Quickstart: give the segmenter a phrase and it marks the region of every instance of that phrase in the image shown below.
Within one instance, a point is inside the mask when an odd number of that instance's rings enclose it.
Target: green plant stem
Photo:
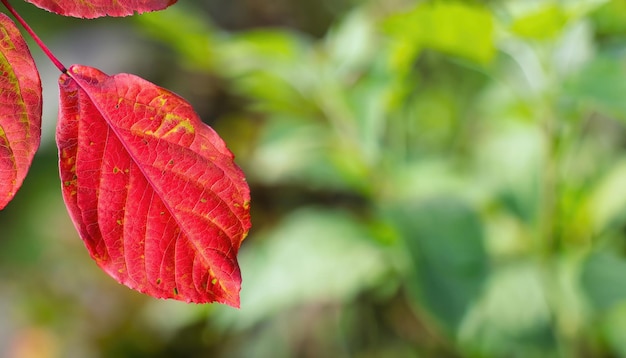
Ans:
[[[564,312],[560,305],[563,288],[561,284],[562,267],[559,253],[562,248],[563,233],[561,225],[563,218],[563,209],[559,201],[563,193],[561,172],[563,158],[566,151],[563,147],[566,141],[559,122],[559,117],[555,112],[554,108],[547,106],[545,116],[542,123],[546,146],[546,154],[543,165],[541,179],[541,198],[539,234],[539,251],[540,267],[546,302],[550,310],[550,317],[557,344],[557,348],[561,356],[574,358],[580,356],[575,349],[575,338],[563,328]]]
[[[2,3],[28,33],[42,50],[51,61],[62,73],[66,73],[67,71],[66,67],[59,61],[34,31],[28,24],[17,12],[9,3],[8,0],[1,0]]]
[[[544,160],[542,171],[540,192],[541,196],[541,203],[539,223],[540,223],[539,245],[541,249],[541,254],[551,259],[558,245],[556,222],[558,218],[558,205],[557,201],[559,188],[558,171],[558,167],[560,160],[558,149],[558,136],[555,122],[550,112],[544,124],[544,129],[546,140],[546,156]]]

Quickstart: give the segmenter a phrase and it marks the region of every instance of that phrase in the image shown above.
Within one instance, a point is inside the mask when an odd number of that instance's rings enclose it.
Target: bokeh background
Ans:
[[[626,357],[626,25],[626,0],[587,0],[417,1],[401,0],[232,0],[182,1],[165,11],[122,19],[81,20],[62,18],[18,1],[11,1],[63,62],[95,66],[108,73],[132,72],[184,96],[229,144],[251,185],[253,229],[240,250],[243,279],[241,310],[219,305],[193,305],[149,298],[117,284],[94,265],[74,229],[62,204],[54,139],[58,70],[32,45],[44,85],[44,139],[28,177],[14,201],[0,215],[0,356],[9,358],[158,357]]]

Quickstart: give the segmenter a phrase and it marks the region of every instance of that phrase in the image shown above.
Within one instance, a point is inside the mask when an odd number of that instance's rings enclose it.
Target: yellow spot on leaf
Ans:
[[[176,133],[183,132],[191,134],[195,134],[195,129],[191,123],[190,119],[181,119],[177,116],[169,113],[165,116],[161,129],[165,124],[165,127],[169,127],[168,123],[172,123],[173,121],[176,125],[164,133],[157,133],[156,135],[163,138]]]

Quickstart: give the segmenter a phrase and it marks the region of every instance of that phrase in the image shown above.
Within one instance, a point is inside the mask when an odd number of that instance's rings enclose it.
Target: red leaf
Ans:
[[[233,161],[233,155],[214,131],[203,123],[185,100],[170,92],[136,76],[125,74],[109,76],[91,67],[75,65],[60,77],[61,104],[57,134],[63,195],[71,217],[93,258],[101,268],[118,281],[132,288],[158,298],[170,298],[199,303],[216,301],[238,307],[241,278],[236,256],[238,250],[250,227],[249,204],[249,189],[242,172]]]
[[[60,15],[82,18],[94,18],[106,16],[113,16],[117,17],[133,15],[135,13],[140,13],[161,10],[177,2],[177,0],[118,0],[114,1],[108,0],[88,0],[84,1],[68,0],[25,0],[41,8]]]
[[[21,185],[28,171],[35,153],[39,147],[41,134],[42,96],[41,82],[35,64],[24,40],[12,20],[5,15],[0,13],[0,114],[0,210],[10,202]]]

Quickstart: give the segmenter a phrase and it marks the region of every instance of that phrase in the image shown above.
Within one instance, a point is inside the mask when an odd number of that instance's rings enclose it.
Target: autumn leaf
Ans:
[[[40,143],[41,131],[42,101],[42,89],[40,79],[32,57],[23,38],[12,20],[0,12],[0,70],[2,75],[0,79],[0,209],[4,208],[11,201],[23,182]]]
[[[45,10],[61,15],[82,18],[94,18],[106,16],[127,16],[139,13],[161,10],[177,2],[177,0],[118,0],[114,1],[108,0],[85,0],[81,1],[71,0],[25,0]]]
[[[131,74],[107,75],[91,67],[75,65],[60,77],[61,103],[57,133],[63,195],[71,217],[92,257],[102,269],[122,284],[152,296],[201,303],[216,301],[238,307],[241,278],[236,256],[241,243],[250,228],[249,203],[249,189],[242,172],[233,161],[233,156],[219,136],[208,126],[204,124],[186,101],[169,91]]]

